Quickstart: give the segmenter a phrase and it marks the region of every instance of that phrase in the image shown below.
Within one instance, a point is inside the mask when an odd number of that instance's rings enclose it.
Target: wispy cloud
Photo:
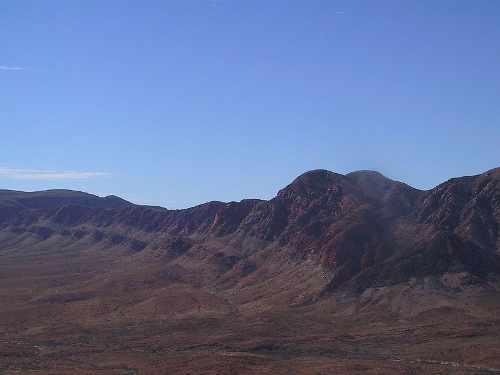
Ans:
[[[77,171],[63,171],[45,170],[27,169],[5,168],[0,168],[0,178],[24,179],[41,180],[75,179],[85,179],[102,176],[109,176],[109,173],[101,172]]]
[[[0,70],[5,71],[21,71],[27,69],[24,67],[18,66],[14,66],[0,65]]]
[[[335,14],[340,15],[344,15],[345,13],[345,11],[336,11]]]

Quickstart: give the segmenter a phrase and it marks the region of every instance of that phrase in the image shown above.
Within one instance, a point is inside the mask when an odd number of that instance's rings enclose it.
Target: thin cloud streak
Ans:
[[[7,71],[21,71],[26,69],[26,68],[18,66],[12,66],[0,65],[0,70]]]
[[[4,168],[0,168],[0,178],[22,179],[37,180],[53,180],[76,179],[86,179],[96,177],[105,176],[109,176],[109,173],[101,172],[75,171],[62,171],[44,170],[26,169]]]

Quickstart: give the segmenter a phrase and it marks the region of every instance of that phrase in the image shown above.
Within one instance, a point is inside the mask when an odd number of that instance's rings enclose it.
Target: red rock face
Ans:
[[[135,235],[142,245],[133,247],[140,250],[154,242],[156,236],[184,236],[210,242],[212,238],[223,238],[241,242],[263,241],[263,246],[283,249],[290,259],[311,258],[333,275],[330,287],[337,288],[357,278],[364,280],[362,288],[445,272],[451,269],[467,271],[484,278],[487,273],[498,273],[495,253],[499,253],[500,201],[500,172],[494,170],[478,176],[453,179],[429,191],[420,191],[371,171],[354,172],[345,176],[324,170],[316,170],[301,175],[269,201],[249,200],[228,203],[212,202],[188,209],[171,211],[160,208],[133,205],[116,197],[100,198],[82,193],[62,191],[26,193],[3,191],[0,195],[2,207],[2,225],[5,230],[32,231],[46,239],[68,227],[77,232],[79,227],[100,231],[112,240],[123,235],[132,242]],[[399,275],[381,276],[368,276],[388,265]],[[426,258],[406,266],[408,259],[415,256]],[[445,248],[449,249],[450,254],[440,251]]]

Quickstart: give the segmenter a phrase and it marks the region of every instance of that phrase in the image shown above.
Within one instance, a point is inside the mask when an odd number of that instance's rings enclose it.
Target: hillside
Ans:
[[[500,168],[479,175],[452,179],[426,192],[371,171],[359,171],[344,175],[318,169],[299,176],[269,201],[213,202],[182,210],[135,205],[115,196],[104,197],[64,190],[27,193],[0,189],[0,299],[0,372],[59,374],[367,374],[465,374],[500,373],[500,328]]]

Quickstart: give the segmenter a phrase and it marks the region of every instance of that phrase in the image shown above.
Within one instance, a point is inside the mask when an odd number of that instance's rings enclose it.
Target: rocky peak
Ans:
[[[293,182],[283,189],[279,191],[277,197],[286,200],[293,199],[297,197],[301,197],[305,198],[310,197],[315,197],[330,192],[336,192],[340,194],[342,191],[342,187],[348,183],[345,176],[326,170],[319,169],[307,172],[297,177]]]

